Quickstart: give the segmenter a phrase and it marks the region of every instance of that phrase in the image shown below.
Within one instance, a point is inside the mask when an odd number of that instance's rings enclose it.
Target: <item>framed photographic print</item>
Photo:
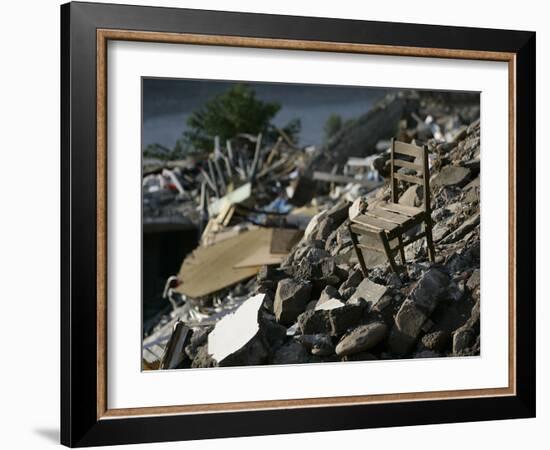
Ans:
[[[62,100],[62,399],[62,444],[84,446],[532,417],[535,413],[535,33],[530,32],[69,2],[61,7]]]

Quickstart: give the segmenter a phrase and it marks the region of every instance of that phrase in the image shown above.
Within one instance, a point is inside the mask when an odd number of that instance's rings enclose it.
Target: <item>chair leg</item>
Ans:
[[[368,276],[368,272],[364,259],[361,248],[359,247],[359,243],[356,235],[352,230],[350,225],[348,223],[348,230],[350,234],[351,240],[359,262],[362,271],[365,278]]]
[[[401,261],[401,262],[404,266],[406,263],[404,249],[402,236],[401,235],[398,237],[399,249]]]
[[[387,236],[382,230],[379,234],[381,240],[385,250],[390,266],[393,271],[393,272],[398,273],[398,268],[396,264],[390,248],[389,242]]]
[[[425,231],[428,250],[429,254],[429,258],[431,262],[435,262],[435,250],[432,233],[432,225],[431,221],[427,221],[425,224]]]

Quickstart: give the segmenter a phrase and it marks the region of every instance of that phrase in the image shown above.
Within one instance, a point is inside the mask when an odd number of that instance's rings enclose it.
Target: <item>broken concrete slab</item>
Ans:
[[[266,294],[258,294],[245,301],[233,312],[223,317],[215,326],[213,330],[208,336],[207,345],[208,353],[219,366],[250,365],[261,364],[268,355],[260,335],[259,312]]]
[[[347,302],[351,304],[358,302],[362,298],[366,303],[369,311],[382,297],[388,293],[388,287],[375,283],[368,279],[364,279],[357,287],[355,292]]]

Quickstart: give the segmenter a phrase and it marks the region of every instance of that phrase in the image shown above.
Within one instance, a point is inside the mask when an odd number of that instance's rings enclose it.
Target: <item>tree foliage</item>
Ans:
[[[267,135],[271,121],[280,109],[280,104],[273,102],[264,102],[256,98],[256,92],[251,88],[242,84],[238,84],[223,93],[218,95],[209,101],[200,109],[191,114],[187,121],[188,129],[184,134],[184,139],[190,147],[199,150],[210,150],[214,144],[214,137],[219,136],[222,142],[235,136],[240,133],[257,134],[261,132]]]
[[[325,140],[327,141],[335,135],[342,129],[343,123],[342,117],[338,114],[331,114],[326,121],[324,126]]]

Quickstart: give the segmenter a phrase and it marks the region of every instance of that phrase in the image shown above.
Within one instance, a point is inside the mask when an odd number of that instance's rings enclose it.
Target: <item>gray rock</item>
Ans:
[[[335,309],[329,310],[329,319],[331,326],[331,335],[335,336],[346,332],[349,328],[358,324],[363,316],[364,309],[364,305],[360,304],[356,305],[349,305],[347,304],[342,307]]]
[[[375,312],[381,312],[383,311],[391,305],[393,301],[392,297],[389,295],[385,295],[373,306],[372,311]]]
[[[295,322],[297,318],[305,309],[310,298],[311,290],[311,283],[288,278],[280,281],[277,286],[274,304],[274,311],[277,322],[284,324],[291,324]]]
[[[272,364],[299,364],[312,362],[312,357],[310,353],[305,346],[301,343],[295,340],[293,340],[279,348],[274,354],[272,358]]]
[[[304,335],[297,338],[313,355],[320,356],[328,356],[334,354],[334,345],[330,336],[323,334],[316,334],[312,335]]]
[[[350,207],[351,203],[345,200],[337,203],[333,206],[327,211],[327,216],[331,218],[333,222],[333,229],[337,228],[347,219],[348,215],[348,211]]]
[[[399,199],[399,204],[408,206],[417,207],[421,205],[423,201],[423,187],[419,185],[412,185],[407,189]]]
[[[395,325],[399,331],[411,337],[415,338],[419,335],[423,325],[427,318],[427,316],[423,310],[419,308],[415,302],[409,299],[404,301],[395,317]]]
[[[369,324],[358,327],[342,338],[336,347],[336,354],[340,357],[357,353],[364,352],[376,346],[386,337],[388,329],[387,325],[382,322],[374,322]]]
[[[185,348],[185,352],[190,359],[192,360],[196,357],[198,349],[202,346],[207,343],[209,333],[213,330],[214,326],[210,326],[206,327],[202,327],[193,329],[192,335],[188,345]]]
[[[480,224],[480,215],[481,214],[477,213],[462,223],[458,228],[441,240],[441,244],[446,244],[458,241]]]
[[[448,286],[447,289],[447,296],[450,300],[455,302],[459,301],[463,298],[465,293],[464,290],[464,284],[463,282],[457,283],[453,281],[451,281]]]
[[[340,300],[340,295],[338,290],[334,287],[331,285],[327,285],[323,290],[320,295],[319,299],[316,303],[316,307],[319,306],[328,301],[335,298]]]
[[[391,353],[399,355],[407,354],[414,346],[422,330],[423,325],[427,319],[427,317],[423,310],[419,308],[415,302],[410,299],[404,301],[395,317],[395,322],[390,334],[388,341],[388,348]]]
[[[303,335],[312,334],[329,334],[333,336],[339,335],[345,332],[349,328],[357,325],[362,318],[364,310],[364,304],[353,305],[345,304],[336,304],[339,300],[334,299],[334,305],[330,305],[330,308],[323,308],[312,311],[307,311],[300,315],[298,319],[298,325]]]
[[[450,230],[449,227],[444,224],[444,223],[439,222],[434,225],[434,226],[432,230],[433,238],[434,242],[438,242],[442,239],[448,234]]]
[[[216,367],[217,365],[216,361],[212,358],[208,352],[208,348],[206,344],[199,347],[196,352],[195,356],[191,364],[191,368],[199,368]]]
[[[265,341],[271,352],[275,351],[278,348],[283,344],[286,339],[287,333],[287,328],[284,326],[277,323],[272,316],[268,318],[264,316],[260,320],[260,328]]]
[[[324,241],[326,241],[329,236],[338,226],[332,218],[328,216],[326,216],[319,222],[319,226],[315,235],[315,238]]]
[[[364,299],[366,302],[368,310],[375,306],[382,297],[387,294],[388,290],[387,287],[373,282],[368,279],[364,279],[357,287],[355,292],[348,301],[348,303],[353,303],[360,299]]]
[[[341,296],[341,300],[348,300],[355,292],[356,288],[350,287],[352,288],[348,288],[341,291],[339,290]]]
[[[418,306],[425,311],[428,317],[433,312],[442,296],[445,292],[449,283],[449,278],[447,274],[436,268],[432,268],[425,272],[418,284],[412,293],[412,298],[416,304]]]
[[[315,263],[320,261],[325,258],[330,256],[330,253],[323,249],[314,247],[309,247],[306,253],[306,257],[307,261],[311,263]]]
[[[450,338],[449,334],[444,331],[439,330],[428,334],[423,336],[421,341],[423,345],[426,349],[431,350],[437,352],[442,352],[447,346],[449,342]]]
[[[466,185],[464,188],[465,191],[479,189],[480,185],[480,177],[478,176]]]
[[[477,269],[472,272],[472,273],[468,279],[467,283],[466,285],[471,292],[475,292],[476,290],[480,288],[480,271],[481,270]]]
[[[348,277],[342,284],[339,289],[339,292],[342,292],[350,288],[355,288],[360,284],[363,279],[363,274],[360,268],[354,268],[350,273]]]
[[[460,355],[464,353],[471,347],[475,344],[476,336],[475,331],[465,325],[457,330],[453,334],[453,353],[456,355]]]
[[[430,185],[433,190],[443,187],[455,186],[462,187],[468,182],[471,172],[468,168],[458,166],[448,165],[442,168],[430,181]]]
[[[321,310],[308,310],[301,314],[300,315],[297,320],[297,324],[300,331],[303,335],[318,334],[331,334],[331,326],[330,322],[329,311]]]
[[[317,302],[316,300],[311,300],[311,301],[307,303],[305,311],[306,309],[306,311],[310,310],[314,310],[316,306]]]
[[[336,285],[341,282],[342,272],[336,264],[334,259],[329,257],[324,259],[319,262],[317,268],[316,273],[313,279],[319,283],[326,285]]]

